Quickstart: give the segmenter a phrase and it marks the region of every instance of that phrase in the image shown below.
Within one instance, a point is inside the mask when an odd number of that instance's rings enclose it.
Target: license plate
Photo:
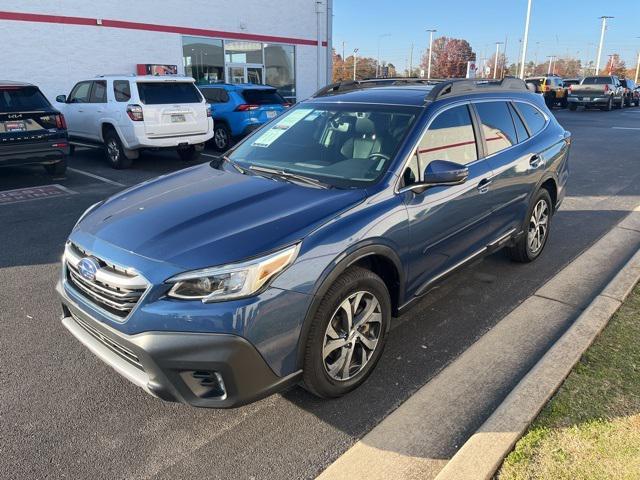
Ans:
[[[7,132],[21,132],[26,131],[26,126],[25,122],[5,122],[4,124],[6,133]]]
[[[186,115],[180,114],[172,114],[171,117],[171,121],[172,123],[176,123],[185,122],[186,121],[185,116]]]
[[[267,114],[267,118],[271,119],[276,117],[277,116],[277,112],[272,110],[273,111],[267,111],[266,114]]]

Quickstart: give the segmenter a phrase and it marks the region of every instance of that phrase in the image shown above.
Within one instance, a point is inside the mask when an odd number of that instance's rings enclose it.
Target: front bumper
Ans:
[[[147,332],[134,335],[126,335],[92,318],[67,296],[61,284],[57,288],[62,301],[63,309],[62,323],[76,338],[99,358],[123,376],[152,395],[167,401],[175,401],[199,407],[228,408],[246,404],[282,390],[298,382],[301,376],[299,371],[285,377],[277,376],[252,344],[240,336],[228,334],[180,332]]]

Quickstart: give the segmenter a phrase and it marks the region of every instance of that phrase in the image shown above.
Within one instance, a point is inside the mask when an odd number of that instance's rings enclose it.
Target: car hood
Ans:
[[[194,269],[234,262],[271,251],[302,239],[312,230],[340,212],[360,202],[366,194],[361,190],[319,189],[256,176],[222,171],[205,164],[161,177],[128,189],[113,197],[87,215],[76,228],[80,231],[139,255],[166,262],[187,269]]]

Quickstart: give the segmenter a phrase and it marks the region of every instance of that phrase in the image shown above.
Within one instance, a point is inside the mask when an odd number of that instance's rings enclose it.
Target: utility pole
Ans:
[[[493,79],[497,78],[498,58],[499,58],[500,46],[504,43],[502,42],[496,42],[496,51],[494,64]]]
[[[414,45],[415,44],[411,43],[410,54],[409,59],[410,57],[409,66],[409,77],[412,77],[413,63],[413,53]]]
[[[552,72],[552,63],[555,59],[555,56],[553,55],[548,56],[546,57],[549,58],[549,63],[548,70],[547,74],[550,75]]]
[[[505,35],[504,50],[504,61],[503,63],[502,61],[500,79],[504,78],[507,58],[506,57],[508,41],[508,37],[509,36]]]
[[[595,71],[596,76],[600,70],[600,63],[606,28],[607,19],[611,19],[615,17],[611,16],[602,16],[599,17],[602,21],[601,33],[599,46],[597,55]]]
[[[608,55],[609,59],[608,63],[609,67],[609,75],[611,75],[613,74],[614,66],[615,59],[613,54],[610,54]]]
[[[526,14],[525,30],[522,45],[521,59],[520,74],[520,78],[524,80],[525,74],[525,67],[527,47],[529,30],[530,22],[531,9],[532,5],[532,0],[528,0],[527,15]]]
[[[430,80],[431,78],[432,52],[433,36],[433,34],[438,30],[432,29],[428,29],[425,31],[429,32],[429,47],[428,60],[427,79]]]
[[[387,37],[392,35],[389,33],[384,33],[386,34],[381,34],[378,36],[377,49],[376,71],[376,78],[378,78],[380,74],[380,42],[382,38]]]
[[[342,75],[341,75],[344,79],[345,75],[346,60],[345,55],[345,41],[342,41]]]
[[[357,66],[357,53],[359,49],[357,48],[356,47],[353,51],[353,78],[354,82],[356,80]]]

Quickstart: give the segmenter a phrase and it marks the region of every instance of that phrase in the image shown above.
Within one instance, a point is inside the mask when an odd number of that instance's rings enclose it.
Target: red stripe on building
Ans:
[[[219,31],[215,30],[167,25],[152,24],[119,20],[101,19],[102,24],[98,26],[97,19],[93,18],[14,12],[0,11],[0,20],[20,21],[59,24],[115,28],[145,31],[170,33],[238,40],[243,40],[316,46],[318,41],[314,40],[286,37]],[[323,41],[321,46],[327,46],[327,42]]]

